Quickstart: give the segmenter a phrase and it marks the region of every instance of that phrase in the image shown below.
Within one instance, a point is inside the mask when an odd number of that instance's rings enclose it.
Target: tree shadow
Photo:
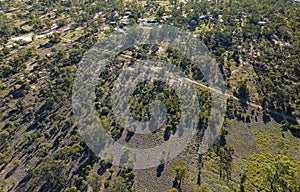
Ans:
[[[26,191],[23,189],[26,189],[26,184],[30,181],[31,177],[31,175],[30,174],[26,175],[17,185],[16,188],[16,192],[22,192]],[[34,190],[30,190],[28,191],[32,191]]]
[[[20,87],[20,88],[16,90],[12,90],[10,93],[10,95],[12,95],[14,99],[18,99],[24,97],[27,91],[22,87]]]
[[[250,116],[247,116],[245,122],[247,123],[251,123],[251,119]]]
[[[92,166],[96,163],[97,159],[96,157],[95,159],[95,154],[87,147],[85,147],[81,154],[82,158],[79,160],[78,165],[79,163],[82,165],[78,166],[77,170],[74,171],[73,175],[77,175],[81,176],[86,174],[83,171],[83,170],[87,165],[91,165]]]
[[[13,174],[15,171],[17,167],[14,167],[13,169],[8,172],[5,176],[5,179],[9,178],[12,174],[13,176]]]
[[[50,48],[55,44],[53,43],[46,43],[42,45],[40,45],[40,48],[45,49]]]
[[[125,142],[129,142],[134,135],[136,133],[129,131],[127,131],[127,136],[126,134]]]
[[[157,178],[158,176],[159,178],[164,170],[165,166],[164,162],[163,164],[161,164],[157,167],[156,172],[157,170]]]
[[[221,135],[220,138],[219,142],[220,146],[225,146],[227,142],[226,143],[226,139],[224,135]]]
[[[269,117],[263,116],[263,122],[266,124],[271,121],[271,118]]]
[[[292,135],[295,137],[300,138],[300,131],[291,131]]]
[[[239,101],[238,101],[241,106],[245,109],[247,109],[249,107],[248,102],[248,97],[242,97],[244,98],[239,98]]]
[[[20,112],[18,111],[20,110],[14,109],[10,111],[7,115],[2,117],[2,121],[4,121],[10,117],[14,116],[12,115],[16,115]],[[7,129],[8,125],[8,123],[6,126]]]
[[[173,181],[172,187],[178,189],[178,191],[181,191],[181,189],[179,185],[179,183],[176,177]]]
[[[97,172],[99,175],[103,175],[106,171],[108,169],[112,167],[112,164],[111,163],[107,163],[105,166],[101,166],[97,171]],[[103,159],[100,163],[101,165],[101,162],[105,161]]]
[[[274,119],[277,123],[281,123],[284,119],[284,116],[282,114],[276,113],[276,114],[272,111],[270,111],[270,115],[272,119]]]
[[[172,132],[165,131],[164,134],[164,141],[168,141],[170,139],[171,133]]]

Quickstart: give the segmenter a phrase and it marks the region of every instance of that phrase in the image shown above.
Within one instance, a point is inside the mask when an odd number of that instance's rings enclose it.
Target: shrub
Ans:
[[[209,188],[208,184],[204,183],[200,185],[196,190],[198,192],[209,192],[210,191]]]
[[[112,175],[114,172],[114,168],[110,167],[112,168],[109,168],[109,171]]]
[[[247,86],[247,82],[245,81],[241,82],[238,86],[238,95],[241,97],[248,97],[249,95],[249,91]]]
[[[175,188],[171,188],[171,189],[166,192],[177,192],[179,191]]]
[[[44,133],[44,135],[46,138],[50,138],[51,135],[49,131],[48,131]]]
[[[104,116],[108,115],[109,111],[110,112],[109,108],[105,107],[104,106],[101,110],[101,115],[105,115]]]
[[[15,162],[14,160],[14,166],[17,167],[20,165],[21,161],[20,160],[16,160]]]
[[[290,125],[290,127],[289,127],[291,131],[300,132],[300,125]]]
[[[72,186],[74,187],[68,188],[67,187],[66,192],[77,192],[77,190],[76,186]]]
[[[108,180],[107,179],[104,183],[104,187],[107,188],[110,186],[110,181]]]
[[[130,181],[134,181],[133,180],[135,177],[136,173],[132,170],[126,175]]]
[[[270,118],[270,114],[265,110],[263,110],[263,118]]]

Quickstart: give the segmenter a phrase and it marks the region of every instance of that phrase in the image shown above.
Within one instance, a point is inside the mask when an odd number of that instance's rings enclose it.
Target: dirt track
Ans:
[[[226,97],[230,97],[236,101],[244,103],[248,105],[249,106],[256,108],[262,109],[264,108],[260,105],[249,101],[244,99],[238,98],[225,92],[226,93],[223,93],[219,90],[209,87],[196,81],[194,81],[190,79],[186,78],[186,80],[198,86],[200,86],[206,89],[208,89],[215,92],[216,93],[224,95]],[[296,121],[299,125],[300,123],[300,119],[277,112],[278,111],[269,110],[270,113],[273,114],[277,115],[282,116],[287,119],[289,119],[293,121]]]

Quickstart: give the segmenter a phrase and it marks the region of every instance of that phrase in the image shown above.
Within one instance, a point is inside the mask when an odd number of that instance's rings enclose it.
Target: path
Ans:
[[[46,32],[41,33],[38,35],[39,34],[34,34],[30,36],[22,36],[11,38],[10,41],[17,41],[22,40],[28,42],[29,42],[33,41],[32,36],[36,35],[35,38],[36,39],[42,38],[52,34],[55,32],[63,32],[70,29],[70,25],[58,28],[57,26],[53,27],[49,30]],[[14,44],[10,44],[6,46],[11,47],[14,46],[12,45]],[[69,39],[61,38],[64,40],[68,40]]]
[[[262,109],[264,108],[260,105],[249,101],[244,99],[238,98],[232,95],[225,92],[226,93],[222,93],[222,91],[217,89],[212,88],[193,80],[186,78],[186,80],[194,84],[202,87],[206,89],[208,89],[218,94],[224,95],[226,97],[230,97],[235,100],[239,102],[241,102],[247,104],[249,106],[256,108]],[[298,118],[293,117],[288,115],[277,112],[278,111],[269,110],[270,113],[281,116],[286,117],[284,118],[289,119],[298,123],[299,125],[300,123],[300,119]]]

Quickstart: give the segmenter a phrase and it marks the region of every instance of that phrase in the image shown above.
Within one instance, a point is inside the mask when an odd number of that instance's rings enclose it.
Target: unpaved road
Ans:
[[[264,108],[260,105],[249,101],[244,99],[238,98],[232,95],[225,92],[224,94],[221,90],[220,90],[212,88],[193,80],[186,78],[186,80],[198,86],[200,86],[206,89],[208,89],[218,94],[223,95],[226,97],[230,97],[234,99],[236,101],[244,103],[248,105],[249,106],[256,108],[262,109]],[[287,119],[291,119],[289,120],[296,121],[299,125],[300,123],[300,119],[277,112],[278,111],[269,110],[269,112],[276,115],[285,117]]]
[[[49,30],[46,32],[39,35],[35,34],[28,36],[29,35],[25,36],[21,36],[12,38],[9,40],[13,42],[16,41],[22,40],[28,42],[29,42],[33,41],[32,36],[36,35],[35,36],[36,40],[37,39],[45,37],[48,35],[50,35],[54,33],[55,32],[62,32],[70,29],[70,26],[66,26],[58,28],[56,25],[55,27],[53,27]],[[6,46],[11,47],[14,46],[12,45],[14,44],[10,44]]]

